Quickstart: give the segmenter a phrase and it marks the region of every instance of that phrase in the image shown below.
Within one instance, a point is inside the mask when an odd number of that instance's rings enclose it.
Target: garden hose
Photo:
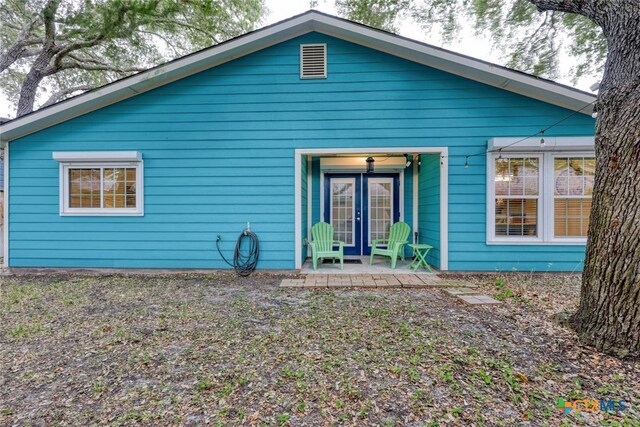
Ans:
[[[259,255],[259,240],[256,234],[251,231],[248,223],[247,226],[238,237],[234,253],[233,265],[226,259],[220,250],[219,243],[221,239],[219,234],[216,241],[216,246],[219,253],[223,260],[234,269],[237,274],[244,277],[249,276],[256,268]],[[246,255],[241,250],[244,239],[248,239],[248,251]]]

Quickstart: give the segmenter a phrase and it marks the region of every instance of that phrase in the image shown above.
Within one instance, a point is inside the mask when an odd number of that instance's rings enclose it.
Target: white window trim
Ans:
[[[554,161],[556,157],[595,157],[595,152],[591,151],[584,151],[566,152],[562,152],[551,152],[545,153],[545,176],[548,177],[544,190],[546,199],[547,199],[544,214],[552,219],[550,225],[545,231],[545,241],[557,244],[586,244],[588,237],[555,237],[555,219],[554,206],[555,202],[554,175]]]
[[[533,244],[543,242],[543,236],[541,231],[544,230],[544,225],[545,219],[543,215],[543,205],[542,201],[543,197],[542,171],[543,163],[542,155],[534,153],[529,154],[517,153],[503,153],[501,158],[537,158],[539,163],[538,174],[537,218],[536,231],[536,236],[516,236],[512,237],[508,236],[501,236],[497,237],[495,234],[495,167],[495,161],[499,156],[499,154],[493,153],[488,153],[487,162],[487,237],[487,244]]]
[[[53,155],[54,160],[60,161],[59,170],[59,216],[144,216],[144,172],[143,163],[140,153],[134,152],[60,152]],[[69,187],[68,170],[79,168],[136,168],[136,208],[70,208],[69,203]],[[121,159],[129,159],[129,161],[116,161]]]
[[[491,245],[584,245],[588,242],[586,237],[555,237],[554,222],[554,158],[559,157],[595,157],[595,153],[591,151],[554,151],[545,153],[517,152],[502,153],[503,158],[524,158],[540,158],[539,175],[538,222],[537,238],[495,236],[495,159],[499,157],[501,153],[493,152],[487,152],[487,193],[486,244]]]

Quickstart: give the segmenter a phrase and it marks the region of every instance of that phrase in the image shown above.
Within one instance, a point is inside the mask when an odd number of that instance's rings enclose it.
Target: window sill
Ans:
[[[563,240],[557,239],[553,240],[545,241],[541,239],[535,239],[527,240],[520,239],[516,240],[487,240],[486,243],[488,245],[510,245],[527,246],[531,245],[542,246],[583,246],[587,243],[586,239],[578,240],[579,239]]]
[[[81,211],[79,212],[60,212],[59,216],[74,216],[97,217],[104,217],[137,216],[144,216],[144,212],[137,211],[135,212],[115,212],[111,211],[101,212],[93,212]]]

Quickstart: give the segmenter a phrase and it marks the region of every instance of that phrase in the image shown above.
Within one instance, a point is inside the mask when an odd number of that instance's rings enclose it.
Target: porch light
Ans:
[[[412,157],[408,154],[404,154],[404,155],[406,159],[406,166],[407,168],[411,166],[412,162]]]
[[[374,171],[374,163],[375,161],[373,157],[368,157],[366,160],[366,172],[369,173],[375,172]]]
[[[541,130],[541,134],[540,147],[543,148],[545,147],[544,133],[544,129],[542,132]]]

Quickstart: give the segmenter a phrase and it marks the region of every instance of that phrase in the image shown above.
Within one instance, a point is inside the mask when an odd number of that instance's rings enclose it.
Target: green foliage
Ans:
[[[37,96],[40,105],[58,101],[73,94],[99,86],[132,73],[212,45],[252,30],[261,20],[265,12],[263,0],[86,0],[50,1],[32,0],[20,1],[0,0],[0,15],[4,24],[0,27],[0,88],[14,104],[18,103],[22,83],[27,72],[37,69],[44,74]],[[43,64],[36,65],[36,60],[43,52],[56,54]],[[11,50],[22,46],[19,56],[13,60],[9,56]]]
[[[552,78],[559,77],[559,56],[568,55],[577,65],[570,71],[574,79],[603,71],[607,50],[607,44],[600,28],[592,21],[582,16],[552,11],[540,12],[530,1],[524,0],[336,0],[340,13],[352,20],[391,31],[396,30],[398,18],[409,17],[422,26],[426,32],[438,31],[446,43],[456,40],[463,23],[470,24],[476,33],[490,36],[496,49],[502,52],[502,59],[507,66],[537,75]]]
[[[398,19],[404,16],[404,13],[410,8],[411,0],[336,0],[336,6],[340,14],[347,16],[352,20],[377,28],[393,32],[397,32]]]
[[[503,279],[497,278],[495,281],[495,285],[498,292],[494,295],[496,299],[501,301],[505,301],[506,299],[514,297],[514,293],[506,284]]]

